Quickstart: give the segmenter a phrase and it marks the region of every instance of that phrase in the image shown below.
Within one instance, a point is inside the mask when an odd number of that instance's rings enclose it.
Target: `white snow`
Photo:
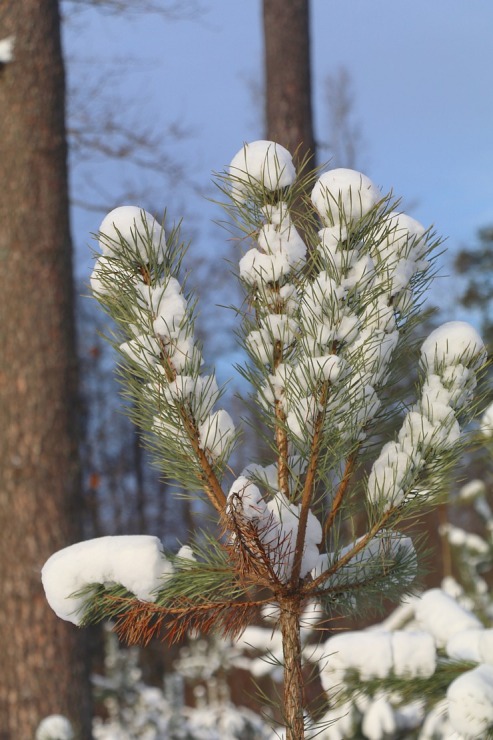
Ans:
[[[279,348],[284,351],[292,344],[295,339],[298,326],[296,322],[289,316],[282,314],[267,314],[260,322],[260,329],[251,331],[246,338],[246,345],[253,358],[262,364],[267,365],[273,364],[274,360],[274,348],[279,341],[280,345]]]
[[[327,354],[320,356],[307,356],[302,362],[296,366],[295,371],[299,382],[307,391],[312,389],[315,385],[321,381],[328,381],[333,384],[336,383],[347,367],[347,364],[343,358],[334,354]]]
[[[493,403],[488,406],[482,417],[480,425],[481,431],[485,437],[493,437]]]
[[[343,632],[329,638],[323,646],[323,657],[320,661],[321,679],[325,690],[330,692],[344,680],[345,673],[349,670],[357,670],[361,681],[365,681],[375,678],[383,678],[393,673],[400,678],[429,677],[434,673],[436,666],[436,653],[434,640],[431,635],[425,632],[396,631],[390,632],[376,628],[352,632]]]
[[[435,643],[432,635],[426,632],[406,630],[397,630],[390,633],[391,639],[393,662],[393,670],[396,675],[403,678],[409,678],[418,676],[423,677],[428,677],[432,676],[436,668],[436,656]]]
[[[391,212],[385,219],[376,235],[377,244],[376,249],[381,260],[397,263],[398,260],[405,259],[419,260],[423,255],[425,229],[420,223],[405,213],[397,212]],[[381,241],[377,240],[381,236]],[[390,267],[390,263],[385,266]]]
[[[273,569],[280,581],[287,582],[291,575],[293,567],[301,506],[290,503],[283,493],[278,491],[269,499],[265,501],[258,487],[246,476],[242,475],[233,484],[228,495],[228,505],[254,523],[257,529],[259,538],[269,558]],[[322,527],[316,516],[309,510],[306,526],[304,546],[300,572],[302,578],[315,568],[319,559],[319,545],[322,540]],[[250,469],[250,475],[254,472]]]
[[[241,278],[251,285],[254,285],[278,281],[290,272],[290,267],[283,253],[264,253],[254,247],[246,253],[239,262],[239,270]]]
[[[477,331],[469,323],[462,321],[452,321],[444,324],[433,331],[424,342],[421,349],[421,358],[424,366],[432,372],[439,374],[443,367],[461,364],[476,369],[482,365],[486,358],[486,351],[483,341]]]
[[[296,322],[290,317],[280,314],[268,314],[261,320],[261,325],[267,332],[272,342],[279,342],[284,346],[288,345],[294,340],[297,329],[298,328]]]
[[[451,545],[455,547],[461,547],[473,553],[485,555],[490,551],[490,546],[481,536],[474,533],[470,533],[463,529],[447,522],[440,526],[440,534],[446,536]]]
[[[272,282],[278,282],[294,270],[298,270],[304,265],[306,258],[306,246],[292,222],[287,205],[282,202],[274,206],[265,206],[262,210],[268,221],[260,230],[257,238],[258,248],[252,248],[241,259],[239,265],[240,277],[250,285],[265,285]]]
[[[240,506],[242,515],[248,519],[264,517],[266,506],[264,502],[259,488],[245,476],[240,476],[232,485],[228,494],[228,504],[236,509]]]
[[[202,362],[202,358],[199,350],[195,344],[192,336],[187,334],[188,327],[183,330],[172,333],[172,336],[166,337],[160,337],[169,362],[174,371],[179,375],[183,375],[201,367]],[[164,367],[159,364],[158,369],[164,373]]]
[[[352,703],[348,702],[329,710],[321,719],[319,725],[324,728],[315,736],[322,740],[347,740],[352,737],[355,729],[354,725],[355,719],[355,714]]]
[[[0,64],[4,64],[12,62],[14,58],[13,52],[15,43],[15,37],[13,35],[0,40]]]
[[[75,736],[72,726],[69,720],[62,715],[54,714],[46,717],[41,721],[36,730],[35,740],[73,740]]]
[[[359,220],[373,208],[381,199],[381,194],[379,190],[366,175],[350,169],[338,168],[324,173],[317,181],[312,191],[311,199],[324,224],[329,227],[333,226],[341,222],[346,225],[353,221]]]
[[[281,145],[271,141],[263,140],[246,143],[242,148],[233,158],[229,166],[229,174],[233,181],[232,190],[232,195],[235,200],[242,202],[246,200],[253,187],[261,187],[267,190],[272,191],[291,186],[296,178],[296,173],[291,154]]]
[[[127,286],[130,281],[135,278],[131,271],[123,267],[120,262],[113,257],[102,256],[97,259],[90,277],[90,285],[92,290],[96,297],[100,296],[103,297],[112,292],[125,292]]]
[[[132,253],[142,261],[147,262],[150,248],[156,257],[163,256],[166,250],[165,235],[164,230],[151,214],[143,209],[136,206],[120,206],[106,215],[99,228],[99,243],[102,253],[107,256],[117,255],[125,249]]]
[[[332,636],[323,645],[325,657],[320,662],[322,687],[329,693],[344,681],[345,672],[352,669],[358,671],[361,680],[369,680],[375,678],[384,678],[391,672],[393,664],[390,634],[386,632],[368,631],[345,632]]]
[[[260,229],[257,240],[260,247],[265,253],[284,254],[287,262],[292,267],[302,266],[306,256],[306,246],[292,221],[287,203],[281,202],[275,205],[267,205],[261,209],[268,222]]]
[[[215,412],[208,417],[203,423],[199,425],[199,435],[201,448],[207,451],[213,459],[219,458],[229,447],[234,439],[235,429],[234,423],[230,415],[227,411],[222,409]]]
[[[421,628],[433,636],[438,647],[445,647],[449,639],[459,632],[472,629],[481,629],[482,625],[478,618],[441,589],[436,588],[425,592],[417,603],[416,610],[416,618]]]
[[[193,551],[191,547],[187,545],[183,545],[178,551],[177,553],[177,557],[186,560],[192,561],[196,561],[196,559]]]
[[[454,729],[461,734],[468,740],[475,740],[481,737],[485,737],[488,730],[493,727],[493,666],[481,665],[475,669],[465,672],[451,683],[447,691],[449,719]]]
[[[165,286],[154,288],[150,296],[151,305],[155,318],[153,323],[153,327],[156,334],[162,338],[166,338],[173,335],[173,333],[180,329],[186,315],[187,305],[187,301],[181,293],[180,286],[176,287],[175,282],[169,283]]]
[[[383,740],[395,734],[397,729],[393,708],[385,695],[376,696],[363,716],[362,729],[365,738],[369,740]]]
[[[368,479],[367,492],[369,500],[373,503],[385,502],[386,506],[397,506],[404,498],[405,490],[408,478],[415,465],[414,459],[399,443],[389,442],[383,447],[379,456],[373,465]]]
[[[163,584],[163,580],[172,572],[172,566],[164,555],[161,541],[156,537],[145,535],[127,535],[123,536],[108,536],[80,542],[54,553],[43,566],[41,574],[46,597],[51,607],[59,617],[78,625],[82,616],[80,611],[85,601],[84,597],[72,598],[72,594],[94,584],[120,584],[135,595],[138,599],[145,601],[153,601],[155,597],[152,593]]]
[[[459,660],[470,661],[480,663],[485,663],[493,665],[493,629],[481,629],[464,630],[453,635],[448,641],[446,645],[446,651],[449,657]]]
[[[144,334],[135,337],[135,338],[121,344],[119,348],[133,363],[143,368],[156,365],[160,356],[161,348],[157,339],[149,334]]]
[[[467,502],[472,501],[480,496],[484,496],[486,489],[485,484],[482,480],[478,479],[473,479],[467,483],[462,486],[459,491],[459,496],[462,501]]]
[[[447,449],[455,444],[460,437],[460,428],[453,414],[453,410],[449,408],[450,416],[445,420],[434,423],[428,418],[428,414],[412,411],[406,414],[404,421],[398,436],[398,440],[403,449],[411,456],[415,449],[424,454],[429,454],[434,450],[440,450]]]
[[[177,375],[175,379],[166,386],[163,390],[163,395],[168,404],[173,405],[179,405],[185,403],[189,404],[198,421],[203,422],[220,396],[215,376],[203,376]]]

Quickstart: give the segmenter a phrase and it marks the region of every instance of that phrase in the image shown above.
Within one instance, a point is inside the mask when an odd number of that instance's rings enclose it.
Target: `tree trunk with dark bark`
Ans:
[[[33,739],[38,724],[48,714],[62,714],[72,721],[77,738],[90,738],[90,696],[84,634],[56,617],[46,602],[40,580],[41,566],[52,553],[80,538],[79,480],[77,456],[76,379],[71,252],[68,209],[64,99],[64,73],[61,49],[59,10],[57,0],[4,0],[0,5],[0,38],[15,36],[14,60],[0,66],[0,170],[3,190],[0,199],[0,574],[2,601],[0,607],[0,654],[3,658],[0,679],[0,739],[7,740]]]
[[[285,147],[295,155],[298,162],[302,161],[305,156],[312,156],[311,165],[314,166],[315,148],[312,114],[310,49],[309,12],[309,0],[263,0],[263,15],[265,58],[265,94],[266,138],[275,141]]]

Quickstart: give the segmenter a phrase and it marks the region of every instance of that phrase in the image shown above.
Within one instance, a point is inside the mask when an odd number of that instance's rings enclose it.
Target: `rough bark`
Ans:
[[[263,15],[265,58],[265,95],[266,137],[284,146],[292,153],[296,153],[299,162],[307,155],[312,156],[314,165],[315,145],[312,115],[309,15],[309,0],[263,0]]]
[[[0,5],[0,38],[15,35],[14,61],[0,66],[0,168],[3,189],[0,201],[0,526],[0,581],[3,587],[0,614],[0,654],[3,658],[0,679],[0,739],[33,738],[40,719],[56,712],[71,719],[78,738],[90,738],[89,686],[84,633],[58,619],[47,605],[40,581],[40,568],[51,553],[80,538],[76,408],[76,374],[71,253],[68,211],[64,95],[64,73],[60,39],[59,10],[57,0],[4,0]]]
[[[295,599],[280,600],[280,626],[282,637],[284,665],[284,719],[286,727],[286,740],[301,740],[305,737],[303,713],[304,705],[304,681],[302,673],[302,653],[300,633],[300,608],[299,601]]]

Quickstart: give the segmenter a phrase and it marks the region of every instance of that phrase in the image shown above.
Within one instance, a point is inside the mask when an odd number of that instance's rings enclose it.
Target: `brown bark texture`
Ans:
[[[0,200],[0,615],[0,740],[25,740],[32,738],[41,719],[49,714],[63,714],[72,721],[77,738],[90,738],[90,697],[84,633],[57,618],[46,603],[40,580],[41,566],[52,553],[80,538],[79,480],[77,456],[76,379],[71,252],[68,210],[64,100],[65,82],[60,37],[58,0],[2,0],[0,7],[0,38],[15,36],[14,61],[0,65],[0,169],[2,185]]]
[[[295,598],[287,598],[280,601],[280,626],[282,637],[284,665],[284,685],[283,700],[284,718],[286,729],[286,740],[301,740],[305,737],[304,728],[304,708],[305,704],[304,691],[304,679],[302,673],[302,653],[300,633],[300,602]]]
[[[276,141],[295,155],[299,163],[305,156],[312,156],[311,165],[314,165],[315,144],[312,118],[309,10],[309,0],[263,0],[263,17],[265,58],[265,98],[266,136],[268,140]]]

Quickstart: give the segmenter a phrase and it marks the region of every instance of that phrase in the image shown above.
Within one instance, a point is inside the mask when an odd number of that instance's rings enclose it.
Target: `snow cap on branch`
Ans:
[[[235,428],[234,423],[229,413],[226,410],[222,409],[211,414],[199,427],[200,447],[207,451],[212,459],[216,459],[222,456],[224,452],[228,450],[233,441],[235,433]]]
[[[79,625],[83,616],[80,612],[88,597],[73,597],[73,594],[95,584],[111,585],[120,584],[142,601],[154,601],[153,592],[161,586],[164,580],[172,571],[171,563],[165,558],[161,542],[157,537],[146,535],[128,535],[124,536],[107,536],[77,543],[54,553],[45,563],[41,571],[43,585],[48,602],[53,610],[60,618]]]
[[[351,169],[337,168],[324,173],[317,181],[312,191],[311,199],[324,224],[329,227],[336,225],[342,220],[346,224],[360,219],[370,211],[381,199],[381,192],[367,176]]]
[[[99,228],[99,243],[102,253],[107,256],[116,255],[126,248],[138,258],[145,262],[149,261],[148,242],[150,237],[152,244],[152,249],[155,256],[163,256],[166,249],[165,235],[162,226],[156,221],[152,215],[143,209],[136,206],[120,206],[111,211],[103,220]],[[126,244],[122,248],[122,241]]]
[[[483,341],[478,333],[469,323],[462,321],[451,321],[440,326],[432,332],[424,342],[421,349],[421,359],[424,365],[429,371],[438,373],[446,367],[460,364],[477,370],[484,362],[486,358],[486,351]]]
[[[448,688],[447,693],[449,718],[453,728],[467,739],[486,737],[487,733],[493,726],[493,666],[487,665],[480,665],[471,671],[467,671],[454,680]]]
[[[268,205],[261,209],[266,219],[266,223],[260,229],[257,240],[260,249],[255,248],[249,249],[239,262],[240,277],[248,284],[257,285],[279,281],[294,270],[298,270],[304,265],[306,258],[306,246],[293,223],[286,203],[282,202],[275,205]]]
[[[248,198],[248,194],[252,187],[261,187],[269,191],[275,191],[292,185],[296,177],[296,173],[291,154],[281,145],[271,141],[259,140],[244,145],[240,151],[233,157],[229,167],[230,176],[233,182],[232,195],[239,202],[243,202]]]
[[[421,628],[430,633],[434,638],[438,647],[444,647],[452,636],[461,631],[481,628],[481,623],[474,614],[464,607],[457,603],[457,601],[440,588],[428,590],[417,603],[416,612],[416,619]]]

